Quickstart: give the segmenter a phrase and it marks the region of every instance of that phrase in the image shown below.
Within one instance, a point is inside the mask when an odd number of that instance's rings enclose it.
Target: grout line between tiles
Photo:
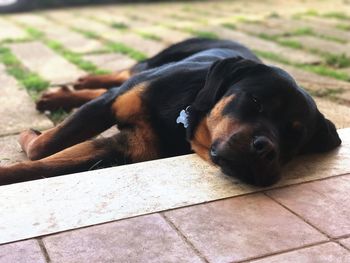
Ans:
[[[38,238],[36,239],[40,247],[41,251],[44,256],[47,263],[50,263],[51,261],[50,257],[43,241],[42,238]]]
[[[343,236],[337,237],[332,237],[324,231],[319,228],[299,214],[288,207],[269,195],[267,194],[269,193],[264,193],[265,197],[266,196],[281,206],[285,209],[290,212],[309,225],[315,229],[322,234],[326,236],[329,240],[329,241],[334,242],[344,247],[344,246],[340,244],[339,239],[343,238],[345,235],[345,237],[350,235],[348,234],[344,234]]]
[[[255,257],[248,258],[240,261],[235,261],[229,263],[242,263],[251,262],[257,260],[266,258],[272,256],[274,256],[290,252],[297,251],[303,249],[317,246],[333,242],[330,240],[326,240],[328,241],[322,241],[314,243],[312,243],[298,247],[293,248],[284,250],[281,250],[276,252]]]
[[[209,262],[205,257],[192,243],[180,230],[180,229],[176,227],[170,219],[168,219],[164,213],[159,213],[160,215],[170,226],[178,235],[185,243],[189,245],[190,248],[194,251],[196,255],[206,263],[210,263]]]

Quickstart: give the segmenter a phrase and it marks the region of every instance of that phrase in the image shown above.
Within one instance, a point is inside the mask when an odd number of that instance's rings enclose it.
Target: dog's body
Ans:
[[[70,91],[65,88],[44,94],[37,106],[39,110],[52,110],[58,108],[69,109],[83,105],[78,111],[56,127],[42,133],[32,130],[21,133],[20,142],[23,149],[31,161],[0,168],[0,184],[4,184],[86,170],[103,161],[119,164],[143,161],[189,153],[193,150],[203,158],[220,166],[225,173],[237,176],[250,183],[258,185],[267,185],[276,181],[280,176],[280,166],[295,156],[302,153],[327,151],[336,147],[341,143],[333,124],[320,114],[313,100],[304,90],[300,89],[291,77],[281,69],[264,65],[252,52],[242,45],[231,41],[200,39],[191,39],[170,47],[152,58],[137,64],[129,70],[106,76],[92,76],[80,79],[75,86],[76,91]],[[88,140],[117,123],[120,132],[109,138]]]

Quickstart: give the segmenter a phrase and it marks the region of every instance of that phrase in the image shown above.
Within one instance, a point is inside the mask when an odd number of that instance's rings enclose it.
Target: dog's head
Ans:
[[[188,139],[194,144],[199,143],[202,150],[205,149],[211,161],[221,167],[224,173],[241,178],[244,181],[254,185],[265,186],[275,183],[280,177],[281,166],[298,154],[324,152],[339,146],[341,142],[333,123],[324,117],[318,110],[314,101],[304,90],[299,87],[290,75],[281,69],[241,58],[230,58],[214,62],[209,71],[204,88],[199,92],[189,111]]]

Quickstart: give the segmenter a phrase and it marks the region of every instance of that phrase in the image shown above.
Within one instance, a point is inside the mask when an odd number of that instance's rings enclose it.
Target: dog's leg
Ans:
[[[160,153],[155,134],[150,127],[140,123],[139,125],[126,129],[112,137],[99,139],[88,141],[75,145],[55,154],[40,160],[18,163],[10,166],[0,167],[0,185],[8,184],[50,177],[92,169],[100,164],[111,163],[119,165],[131,162],[136,162],[154,159],[160,157]]]
[[[61,109],[68,111],[72,110],[73,108],[77,108],[86,103],[100,96],[106,92],[106,89],[84,90],[75,90],[73,91],[68,88],[64,86],[63,87],[52,89],[44,93],[41,97],[36,103],[37,110],[41,111],[45,111],[47,110],[52,111],[56,110]]]
[[[98,89],[102,88],[107,89],[119,86],[121,85],[133,75],[132,71],[128,69],[127,69],[115,73],[103,75],[90,75],[83,77],[79,78],[75,84],[74,83],[74,88],[78,90],[85,89]]]
[[[120,154],[118,154],[118,141],[121,135],[117,134],[116,136],[107,138],[98,139],[81,143],[73,146],[55,154],[40,160],[23,162],[8,166],[0,167],[0,185],[38,179],[46,177],[50,177],[70,173],[82,171],[91,169],[98,165],[103,161],[112,161],[112,158],[117,159]],[[119,159],[124,161],[124,157]],[[119,150],[122,152],[123,148]]]
[[[30,130],[23,132],[20,137],[20,144],[30,160],[35,160],[40,159],[60,151],[75,144],[82,142],[102,132],[115,124],[115,117],[111,111],[111,104],[113,101],[112,94],[104,94],[96,99],[85,104],[74,113],[61,123],[55,127],[42,133],[37,132]]]

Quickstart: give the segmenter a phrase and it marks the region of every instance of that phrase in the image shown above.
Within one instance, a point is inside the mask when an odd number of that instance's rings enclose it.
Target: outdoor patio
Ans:
[[[350,262],[350,0],[296,1],[250,1],[238,0],[234,1],[211,1],[105,5],[48,10],[0,16],[0,165],[6,165],[26,159],[17,142],[18,133],[30,127],[41,130],[50,128],[67,115],[61,111],[44,115],[36,111],[34,102],[50,85],[72,81],[83,75],[116,71],[155,54],[170,44],[195,36],[236,40],[250,47],[266,62],[283,68],[293,75],[298,82],[313,95],[321,111],[336,124],[343,142],[341,147],[327,154],[302,157],[285,166],[283,180],[271,188],[256,188],[224,175],[215,167],[211,166],[195,155],[190,155],[98,170],[0,187],[0,263],[25,262],[267,262]]]

